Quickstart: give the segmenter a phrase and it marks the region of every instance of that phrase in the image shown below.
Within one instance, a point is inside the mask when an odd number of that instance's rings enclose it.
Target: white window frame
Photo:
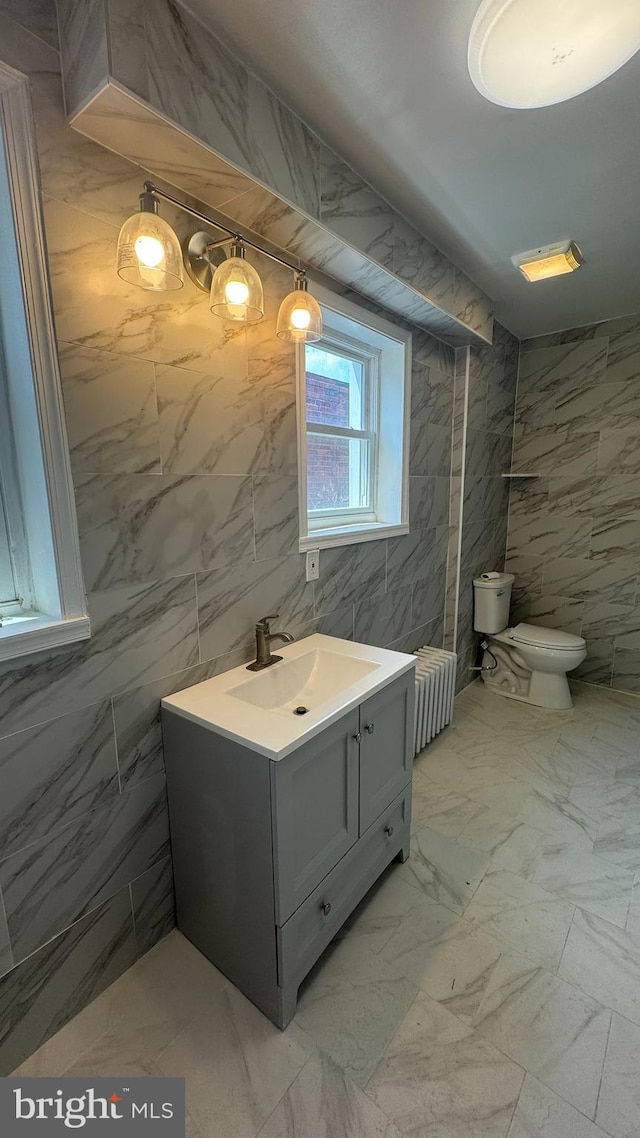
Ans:
[[[411,379],[411,333],[314,283],[311,290],[323,310],[324,336],[316,346],[335,350],[370,362],[371,371],[367,379],[372,416],[365,431],[320,426],[306,421],[306,364],[304,343],[296,347],[300,551],[335,547],[409,533],[409,458]],[[372,498],[371,509],[360,510],[356,507],[344,507],[333,511],[307,510],[307,433],[354,437],[371,437],[370,453]]]
[[[348,506],[330,510],[326,509],[308,510],[309,530],[326,529],[326,519],[341,519],[344,524],[364,524],[376,521],[377,475],[377,456],[375,442],[378,429],[380,394],[380,351],[359,343],[353,337],[327,330],[320,343],[314,343],[313,347],[334,351],[343,358],[348,358],[362,365],[364,394],[366,408],[364,428],[342,427],[314,422],[306,422],[305,443],[309,434],[351,439],[365,439],[369,441],[369,459],[368,484],[370,503],[369,507]],[[306,393],[306,354],[304,380]]]
[[[0,291],[0,323],[10,421],[0,428],[0,441],[10,428],[15,457],[17,487],[4,484],[11,544],[22,604],[2,607],[0,634],[0,662],[81,640],[91,635],[80,557],[74,496],[63,407],[41,206],[38,162],[28,80],[25,76],[0,62],[0,144],[3,148],[1,178],[7,182],[14,218],[0,217],[0,255],[4,277]],[[24,537],[15,538],[22,525]],[[20,501],[19,517],[15,501]]]

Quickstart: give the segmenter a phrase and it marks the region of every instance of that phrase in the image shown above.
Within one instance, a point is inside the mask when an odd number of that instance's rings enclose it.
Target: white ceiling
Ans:
[[[640,53],[603,84],[561,105],[533,110],[508,110],[485,101],[471,84],[466,67],[466,38],[480,0],[188,0],[189,7],[330,145],[472,277],[496,302],[496,317],[518,336],[524,337],[640,311]],[[511,265],[510,255],[566,238],[579,242],[587,262],[576,274],[528,285]]]

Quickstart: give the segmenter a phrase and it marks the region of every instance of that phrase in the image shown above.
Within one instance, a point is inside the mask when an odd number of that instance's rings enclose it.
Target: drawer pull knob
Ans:
[[[323,902],[320,907],[325,917],[330,914],[332,907],[330,902]]]
[[[360,743],[362,736],[360,732],[359,732],[352,734],[352,738],[358,743]]]
[[[374,726],[373,722],[365,725],[364,730],[369,734],[373,734],[374,730]]]
[[[393,835],[394,831],[394,827],[390,825],[386,825],[384,830],[385,834],[390,838]]]

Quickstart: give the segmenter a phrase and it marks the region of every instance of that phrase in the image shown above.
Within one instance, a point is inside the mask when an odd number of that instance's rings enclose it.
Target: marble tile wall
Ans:
[[[214,206],[255,189],[244,206],[268,203],[269,226],[281,232],[284,220],[273,215],[283,210],[304,259],[413,319],[424,322],[434,334],[462,344],[472,339],[492,340],[492,304],[479,288],[334,153],[187,9],[171,0],[147,0],[135,5],[119,0],[58,0],[67,108],[78,128],[145,166],[145,154],[154,162],[149,168]],[[220,177],[205,176],[202,170],[212,162]],[[110,74],[118,82],[118,90],[106,86]],[[293,234],[287,233],[286,247],[294,251]],[[200,143],[200,161],[193,153]],[[124,100],[128,91],[137,98]]]
[[[518,367],[518,342],[507,330],[494,323],[494,345],[459,349],[456,354],[456,410],[453,439],[455,474],[451,483],[452,519],[458,519],[452,526],[450,556],[447,631],[455,630],[455,642],[458,655],[458,688],[464,688],[474,676],[469,669],[477,664],[478,637],[473,628],[473,578],[486,571],[503,569],[506,549],[509,490],[501,475],[510,470]],[[458,572],[453,569],[457,559],[459,567]]]
[[[161,697],[250,659],[255,621],[266,612],[281,612],[280,625],[300,637],[316,630],[410,651],[422,644],[442,645],[447,554],[454,371],[454,350],[415,327],[410,480],[411,535],[322,553],[319,583],[307,584],[297,545],[297,478],[294,356],[274,335],[277,306],[291,278],[264,258],[258,265],[265,284],[266,319],[252,330],[233,331],[210,316],[206,297],[188,283],[179,295],[153,296],[123,284],[113,271],[117,230],[130,212],[145,172],[69,129],[64,118],[59,61],[44,0],[22,5],[0,0],[0,55],[30,77],[39,147],[46,230],[69,442],[92,630],[89,642],[0,666],[0,1074],[28,1054],[162,936],[174,922],[159,710]],[[186,214],[170,218],[184,237]]]
[[[588,657],[576,673],[589,682],[635,692],[640,692],[640,488],[640,318],[639,314],[522,342],[521,349],[513,462],[515,470],[538,472],[539,480],[512,488],[509,516],[508,567],[518,576],[512,618],[564,629],[587,638]]]

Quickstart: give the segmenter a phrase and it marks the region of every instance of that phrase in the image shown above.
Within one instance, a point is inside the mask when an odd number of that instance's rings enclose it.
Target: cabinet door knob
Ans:
[[[360,732],[359,732],[352,734],[352,737],[358,744],[361,740],[362,736]]]
[[[325,917],[330,914],[332,907],[330,902],[323,902],[320,907]]]
[[[394,827],[390,825],[386,826],[385,827],[384,832],[389,838],[393,835],[394,831]]]
[[[373,723],[369,723],[364,725],[364,730],[369,734],[373,734],[374,730],[374,725]]]

